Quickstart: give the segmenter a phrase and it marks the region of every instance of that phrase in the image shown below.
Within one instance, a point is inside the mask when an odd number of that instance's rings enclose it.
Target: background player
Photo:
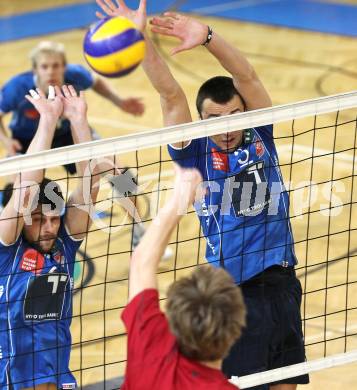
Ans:
[[[77,206],[89,205],[90,199],[86,199],[84,190],[88,188],[88,195],[94,203],[98,192],[98,174],[90,177],[92,187],[86,187],[83,180],[79,180],[77,188],[72,194],[66,206],[65,215],[61,217],[64,200],[58,184],[43,178],[43,170],[25,172],[17,177],[14,186],[15,190],[0,216],[0,284],[6,288],[0,299],[0,343],[2,350],[2,358],[0,362],[0,379],[1,387],[14,389],[33,388],[40,389],[75,388],[75,380],[69,369],[69,358],[71,346],[70,326],[72,314],[72,301],[73,277],[76,253],[90,225],[90,220],[86,210]],[[40,114],[38,129],[26,153],[32,153],[50,149],[58,120],[63,115],[71,124],[73,140],[78,143],[91,141],[91,132],[86,118],[87,106],[82,93],[78,96],[73,86],[63,86],[62,91],[56,86],[56,97],[49,101],[40,90],[25,97]],[[82,162],[77,165],[81,173],[86,167],[88,162]]]
[[[240,335],[245,322],[245,310],[241,293],[236,287],[234,281],[224,270],[205,265],[196,269],[191,276],[183,278],[175,282],[169,287],[167,295],[167,319],[160,310],[157,277],[158,264],[173,231],[181,218],[178,210],[185,210],[194,201],[196,190],[202,179],[199,171],[176,167],[175,183],[172,195],[148,229],[134,253],[130,262],[129,283],[129,302],[122,315],[128,334],[128,354],[125,381],[121,389],[183,389],[187,390],[220,389],[237,389],[229,383],[220,370],[223,357],[227,354],[231,345]]]
[[[39,112],[24,97],[29,90],[38,87],[47,93],[49,85],[56,85],[71,84],[78,92],[90,88],[111,102],[120,109],[135,116],[144,114],[144,105],[139,98],[121,98],[117,93],[103,78],[95,76],[81,65],[68,64],[63,44],[54,42],[42,41],[32,51],[30,56],[33,70],[16,76],[7,82],[3,87],[0,93],[0,140],[6,148],[8,156],[26,152],[33,138],[39,123]],[[68,119],[60,117],[58,121],[52,143],[51,148],[67,146],[74,144]],[[117,175],[122,171],[129,176],[131,181],[135,181],[132,173],[126,168],[114,168],[114,163],[100,163],[100,171]],[[139,242],[144,230],[142,224],[135,224],[133,231],[133,248]],[[10,125],[11,136],[8,136],[3,123],[2,118],[8,111],[13,113]],[[121,189],[116,185],[119,181],[114,178],[111,182],[115,191],[114,197],[123,197]],[[76,164],[65,165],[66,170],[72,174],[76,173]],[[172,255],[169,247],[165,254],[166,259]],[[100,138],[93,130],[93,139]],[[11,183],[5,187],[11,187]],[[10,183],[14,179],[10,178]],[[107,215],[103,213],[99,215]]]
[[[39,114],[30,103],[23,98],[29,90],[38,87],[46,93],[50,85],[72,84],[77,91],[91,88],[97,93],[110,101],[120,109],[135,116],[144,114],[144,106],[139,98],[121,98],[117,93],[103,78],[95,76],[81,65],[67,64],[64,47],[61,43],[43,41],[31,51],[32,70],[18,75],[9,80],[3,87],[0,94],[0,139],[7,151],[8,157],[20,153],[25,153],[36,131],[39,121]],[[52,147],[59,147],[73,144],[69,122],[64,118],[60,118],[53,141]],[[14,113],[9,126],[12,136],[8,136],[1,117],[10,112]],[[66,167],[71,174],[75,173],[75,164]]]
[[[208,193],[197,210],[203,231],[207,239],[206,258],[212,264],[225,267],[241,285],[248,313],[248,324],[242,338],[232,349],[222,368],[228,377],[245,375],[305,361],[305,356],[300,313],[301,287],[293,269],[296,261],[288,212],[288,196],[284,190],[273,138],[272,125],[243,132],[238,131],[170,146],[169,151],[173,159],[183,166],[198,168],[208,185]],[[172,53],[193,48],[204,44],[209,51],[233,77],[216,77],[203,84],[197,96],[197,109],[202,120],[270,106],[271,100],[253,68],[240,51],[232,46],[207,26],[191,18],[173,13],[165,13],[165,17],[152,18],[153,32],[180,38],[181,44]],[[160,95],[165,126],[190,122],[192,119],[185,94],[158,53],[147,38],[147,52],[143,65],[150,80]],[[110,1],[96,1],[108,15],[120,14],[132,18],[144,32],[146,22],[145,1],[141,1],[138,11],[129,10],[122,1],[118,1],[119,9]],[[295,389],[297,383],[308,383],[308,376],[286,379],[270,386],[275,389]],[[265,389],[269,386],[259,386]]]

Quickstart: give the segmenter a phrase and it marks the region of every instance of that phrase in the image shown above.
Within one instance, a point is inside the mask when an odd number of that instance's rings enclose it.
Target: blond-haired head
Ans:
[[[221,360],[227,355],[231,347],[240,336],[245,323],[246,311],[241,291],[235,284],[233,279],[225,270],[208,265],[197,268],[192,274],[173,283],[168,291],[167,314],[171,330],[176,337],[181,353],[191,359],[204,362]]]
[[[62,57],[64,65],[67,63],[64,45],[61,43],[49,41],[42,41],[35,47],[34,47],[30,53],[30,59],[32,63],[32,67],[35,69],[37,64],[38,58],[42,55],[58,55]]]

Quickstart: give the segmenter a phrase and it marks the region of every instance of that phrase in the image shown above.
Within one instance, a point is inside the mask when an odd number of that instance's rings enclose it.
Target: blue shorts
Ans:
[[[301,285],[292,267],[286,268],[274,266],[269,268],[263,273],[242,284],[241,287],[247,309],[247,327],[243,330],[242,337],[232,347],[228,356],[224,361],[222,369],[225,375],[229,378],[233,376],[243,376],[304,362],[305,358],[305,350],[302,329],[300,309],[302,294]],[[309,384],[309,375],[303,375],[270,384],[273,385],[281,383],[290,384]],[[270,385],[261,385],[250,389],[259,390],[267,390]]]
[[[2,383],[10,382],[9,390],[19,390],[23,388],[31,388],[34,386],[46,383],[50,383],[55,384],[58,389],[64,388],[73,390],[76,386],[76,381],[69,368],[69,359],[71,346],[69,340],[67,340],[67,346],[65,341],[60,340],[52,340],[47,347],[39,345],[34,341],[33,351],[25,352],[19,351],[16,356],[9,359],[6,372],[7,380]],[[54,346],[55,343],[59,345]]]

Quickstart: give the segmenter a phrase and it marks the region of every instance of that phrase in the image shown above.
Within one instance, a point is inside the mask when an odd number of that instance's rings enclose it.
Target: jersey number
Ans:
[[[270,197],[270,193],[265,175],[264,166],[264,161],[259,161],[249,166],[241,172],[229,179],[234,181],[232,196],[232,202],[236,217],[243,216],[253,216],[259,214],[269,203]]]

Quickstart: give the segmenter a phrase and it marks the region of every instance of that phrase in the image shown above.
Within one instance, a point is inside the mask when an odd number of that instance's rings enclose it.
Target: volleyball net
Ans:
[[[117,388],[125,369],[126,355],[126,335],[120,316],[127,302],[129,257],[142,233],[152,220],[172,189],[174,176],[172,162],[167,151],[167,144],[175,143],[274,124],[274,140],[279,158],[279,165],[290,200],[290,219],[294,235],[295,251],[299,262],[295,269],[303,287],[302,316],[307,362],[239,378],[232,378],[232,382],[245,389],[253,386],[357,361],[357,194],[357,139],[357,91],[317,99],[155,130],[0,160],[0,174],[4,185],[6,176],[39,169],[45,169],[45,175],[59,183],[66,200],[78,183],[78,177],[65,174],[62,165],[88,160],[106,162],[110,169],[101,171],[101,186],[91,225],[77,255],[74,273],[74,298],[73,303],[71,368],[81,388],[99,382],[98,388]],[[191,208],[175,230],[158,272],[160,297],[164,303],[168,286],[174,281],[206,263],[205,257],[206,241],[194,212]],[[264,152],[264,145],[257,144],[258,152]],[[118,166],[123,174],[115,175]]]

